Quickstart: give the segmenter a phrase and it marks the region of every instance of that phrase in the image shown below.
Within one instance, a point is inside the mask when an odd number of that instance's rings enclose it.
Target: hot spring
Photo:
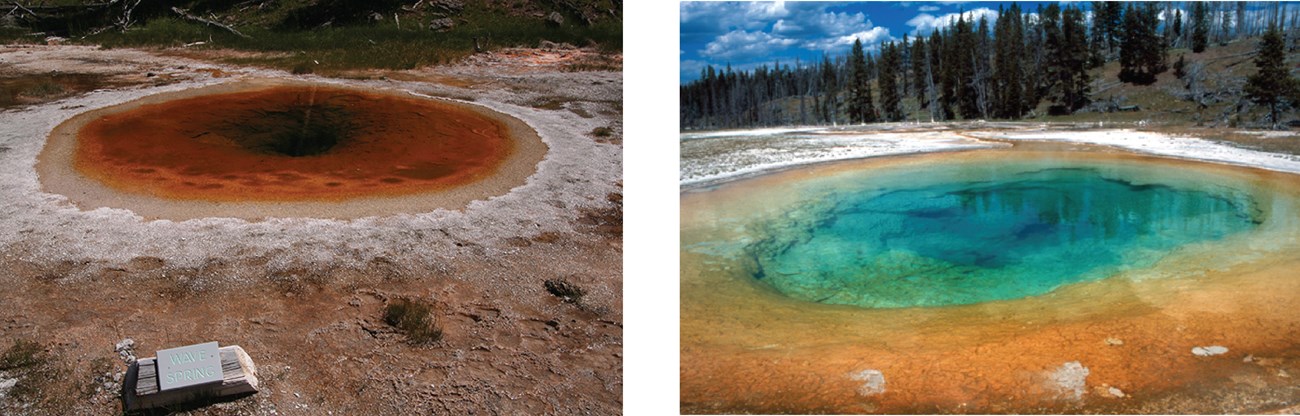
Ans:
[[[1047,160],[1010,161],[985,164],[924,166],[889,173],[853,172],[828,180],[825,190],[785,214],[793,221],[768,224],[769,235],[747,248],[759,267],[753,276],[788,296],[814,302],[872,307],[937,306],[967,304],[1045,294],[1062,285],[1111,277],[1123,271],[1150,267],[1179,248],[1215,241],[1255,229],[1264,219],[1257,200],[1247,191],[1206,181],[1182,181],[1170,185],[1138,166]]]
[[[253,81],[161,94],[79,115],[56,128],[37,166],[43,185],[52,192],[65,195],[84,208],[106,207],[131,209],[144,216],[169,217],[216,216],[312,216],[345,217],[428,210],[432,208],[458,208],[472,200],[504,193],[530,175],[546,149],[534,131],[518,120],[484,107],[444,100],[333,85]]]
[[[932,413],[1075,412],[1090,407],[1102,412],[1172,411],[1216,396],[1259,397],[1258,386],[1288,381],[1244,356],[1288,356],[1300,348],[1300,315],[1292,307],[1300,297],[1300,179],[1296,175],[1130,154],[1102,148],[1019,143],[1016,148],[877,158],[800,167],[682,192],[681,238],[681,400],[684,413]],[[1192,354],[1194,347],[1223,346],[1229,353],[1211,358]],[[1266,373],[1266,384],[1240,384],[1238,380]],[[1124,401],[1102,401],[1112,388],[1127,394]]]

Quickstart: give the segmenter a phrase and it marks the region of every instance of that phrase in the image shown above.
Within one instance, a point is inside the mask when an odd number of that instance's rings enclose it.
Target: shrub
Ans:
[[[30,367],[44,362],[43,351],[41,345],[33,341],[19,339],[8,349],[0,356],[0,370],[10,370]]]
[[[404,333],[410,343],[420,345],[433,343],[441,340],[443,333],[442,329],[438,326],[432,313],[434,309],[431,304],[414,299],[402,298],[388,304],[384,311],[384,321]]]

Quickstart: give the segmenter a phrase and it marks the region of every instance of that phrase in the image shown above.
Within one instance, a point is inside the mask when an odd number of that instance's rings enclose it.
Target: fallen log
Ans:
[[[184,18],[188,20],[194,21],[221,28],[246,39],[252,39],[251,37],[242,33],[230,26],[208,19],[190,14],[186,11],[177,7],[172,7],[172,11]]]

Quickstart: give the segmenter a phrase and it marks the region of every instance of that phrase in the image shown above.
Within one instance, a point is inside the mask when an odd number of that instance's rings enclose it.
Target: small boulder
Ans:
[[[461,11],[465,7],[463,2],[459,0],[437,0],[430,3],[430,7],[436,9],[449,13],[456,13]]]
[[[119,342],[115,346],[115,351],[123,361],[128,366],[136,362],[136,356],[134,351],[135,341],[129,338],[126,338]]]
[[[552,12],[546,17],[546,21],[560,27],[564,22],[564,17],[557,12]]]
[[[7,396],[9,391],[17,384],[19,378],[10,378],[0,377],[0,400],[2,400]]]
[[[428,26],[430,30],[437,31],[441,32],[449,30],[455,26],[455,21],[450,18],[441,18],[432,20]]]

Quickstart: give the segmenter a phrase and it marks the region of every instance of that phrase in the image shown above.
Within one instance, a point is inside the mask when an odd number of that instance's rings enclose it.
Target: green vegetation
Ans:
[[[432,344],[442,339],[443,331],[438,325],[433,315],[434,307],[429,303],[415,299],[401,298],[388,304],[384,310],[384,321],[406,334],[409,343],[420,345]]]
[[[1271,122],[1275,128],[1279,123],[1279,108],[1289,100],[1293,104],[1300,99],[1300,82],[1291,76],[1285,62],[1285,48],[1283,36],[1275,25],[1261,39],[1257,57],[1255,61],[1258,71],[1255,75],[1250,76],[1244,88],[1246,96],[1257,103],[1268,107]]]
[[[594,46],[605,52],[622,51],[621,10],[607,1],[588,0],[554,5],[519,5],[482,0],[433,1],[414,8],[409,1],[348,2],[335,0],[259,1],[241,3],[239,7],[218,1],[194,0],[174,4],[198,17],[235,29],[248,37],[243,37],[221,27],[185,17],[169,9],[173,5],[149,0],[133,11],[131,24],[124,29],[114,21],[124,12],[113,7],[71,6],[36,8],[41,18],[30,18],[29,29],[0,31],[0,41],[38,41],[46,35],[66,36],[71,42],[116,47],[182,47],[192,50],[232,49],[262,53],[224,58],[227,62],[314,72],[367,68],[408,69],[451,62],[480,50],[514,46],[536,47],[542,40],[584,46]],[[450,22],[448,26],[430,27],[434,22]],[[548,18],[553,15],[562,24]],[[260,3],[249,8],[246,3]]]
[[[0,355],[0,371],[5,371],[22,369],[39,365],[45,361],[43,347],[36,342],[23,339],[17,339],[13,345]]]

